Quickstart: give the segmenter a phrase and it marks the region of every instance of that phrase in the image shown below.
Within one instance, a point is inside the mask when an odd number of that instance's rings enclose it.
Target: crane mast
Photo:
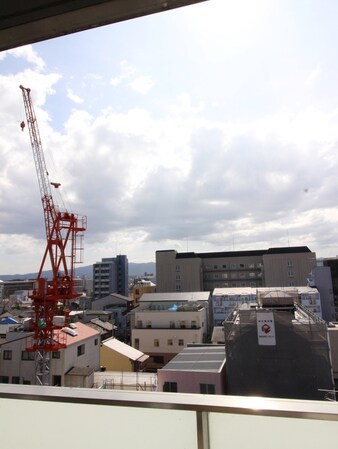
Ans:
[[[50,361],[51,353],[66,347],[66,338],[61,329],[69,323],[69,311],[67,307],[69,301],[80,296],[74,289],[75,263],[82,262],[83,240],[83,234],[86,229],[86,217],[60,210],[54,203],[51,186],[58,188],[60,183],[50,183],[43,150],[38,125],[33,106],[30,88],[21,87],[27,122],[36,170],[43,209],[46,235],[46,248],[42,260],[33,292],[30,296],[32,300],[34,309],[34,316],[32,328],[33,332],[33,340],[26,350],[35,352],[35,371],[37,383],[43,385],[50,385]],[[52,270],[52,278],[50,282],[43,278],[43,271],[48,260]],[[23,121],[20,126],[24,129],[25,125]]]

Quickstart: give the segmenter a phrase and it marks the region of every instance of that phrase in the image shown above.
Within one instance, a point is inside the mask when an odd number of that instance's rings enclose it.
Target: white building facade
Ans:
[[[66,348],[50,353],[50,365],[51,385],[60,386],[82,386],[90,387],[93,382],[93,375],[94,371],[99,369],[100,365],[100,349],[99,332],[81,323],[77,323],[74,336],[65,333],[66,341]],[[36,384],[35,365],[35,352],[26,350],[32,343],[32,333],[17,331],[7,333],[5,342],[1,344],[0,359],[0,382],[4,383],[25,384]],[[77,377],[75,385],[73,383],[72,370],[77,371],[77,375],[81,377],[81,382]]]
[[[209,330],[209,304],[208,300],[209,296],[209,292],[192,292],[194,293],[164,294],[144,294],[141,299],[140,306],[132,312],[132,322],[131,338],[133,347],[151,356],[151,358],[148,363],[148,367],[158,368],[163,366],[177,354],[182,351],[188,343],[203,343],[207,341]]]

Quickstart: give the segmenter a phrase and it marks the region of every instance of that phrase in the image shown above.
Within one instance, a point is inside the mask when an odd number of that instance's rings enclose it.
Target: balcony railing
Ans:
[[[110,447],[148,449],[225,449],[261,449],[265,447],[272,449],[282,449],[289,447],[300,449],[317,449],[321,447],[333,447],[338,438],[338,404],[334,402],[287,400],[262,398],[150,392],[138,392],[14,385],[0,384],[0,420],[2,427],[1,439],[2,447],[9,449],[21,447],[28,449],[44,448],[49,449],[58,449],[65,444],[73,449],[90,449],[102,445]]]

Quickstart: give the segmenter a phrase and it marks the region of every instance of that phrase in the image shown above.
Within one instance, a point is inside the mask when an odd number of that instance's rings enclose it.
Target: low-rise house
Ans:
[[[132,292],[133,298],[136,304],[138,303],[143,294],[148,293],[155,293],[156,291],[156,284],[155,284],[151,281],[147,279],[138,279],[135,283],[132,288]]]
[[[108,338],[112,337],[117,327],[110,322],[102,320],[98,318],[93,318],[87,325],[98,331],[100,334],[100,341],[106,340]]]
[[[158,370],[158,385],[159,391],[186,393],[213,394],[225,394],[225,349],[224,345],[188,345],[183,351],[178,354],[166,365],[162,369]]]
[[[63,334],[66,347],[50,354],[50,367],[51,385],[59,386],[82,387],[91,387],[94,381],[93,372],[99,369],[100,365],[100,350],[99,333],[95,330],[84,324],[80,323],[76,323],[76,328],[72,329],[71,334],[67,332],[67,329],[59,331]],[[28,347],[32,346],[33,333],[17,330],[7,333],[6,339],[0,346],[1,351],[0,368],[0,381],[4,383],[31,384],[36,384],[35,365],[35,351],[27,351]]]
[[[101,346],[100,355],[101,367],[109,371],[119,371],[134,372],[141,371],[144,369],[149,356],[138,350],[122,342],[115,338],[110,338],[102,342]]]
[[[97,311],[101,310],[110,313],[115,326],[116,326],[116,331],[115,335],[120,339],[126,341],[130,340],[130,327],[129,312],[134,308],[133,298],[129,297],[116,293],[112,293],[98,300],[92,301],[91,308]]]

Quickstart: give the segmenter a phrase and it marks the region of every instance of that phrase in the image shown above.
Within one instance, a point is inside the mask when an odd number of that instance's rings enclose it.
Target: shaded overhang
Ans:
[[[0,51],[6,50],[17,47],[97,27],[168,10],[201,2],[207,0],[1,0],[0,5]]]

